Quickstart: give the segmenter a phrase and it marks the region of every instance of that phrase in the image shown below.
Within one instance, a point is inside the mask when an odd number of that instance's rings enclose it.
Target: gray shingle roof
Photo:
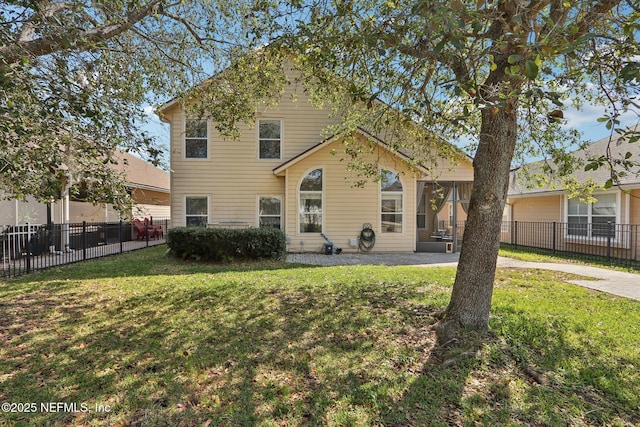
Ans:
[[[581,150],[574,151],[572,155],[583,162],[570,176],[580,183],[585,183],[590,179],[597,184],[602,185],[611,177],[610,167],[606,164],[595,170],[584,171],[584,166],[589,158],[602,156],[607,154],[607,147],[610,147],[611,158],[620,160],[625,158],[627,152],[631,153],[630,161],[640,164],[640,142],[630,143],[626,140],[621,139],[619,134],[610,137],[606,137],[591,144]],[[560,179],[551,177],[550,184],[539,186],[533,185],[525,180],[522,167],[511,172],[510,182],[509,197],[531,195],[539,195],[547,193],[559,193],[563,192]],[[640,185],[640,167],[635,167],[620,179],[620,183],[623,187],[628,186]],[[531,176],[542,173],[541,161],[527,165]],[[634,129],[640,132],[640,125]],[[553,164],[553,170],[558,168]],[[622,171],[621,167],[615,170]]]

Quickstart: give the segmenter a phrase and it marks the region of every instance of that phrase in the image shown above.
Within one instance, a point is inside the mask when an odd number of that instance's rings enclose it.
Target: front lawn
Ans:
[[[392,267],[308,267],[272,262],[213,266],[167,259],[161,247],[56,269],[0,283],[0,402],[4,402],[0,420],[15,425],[281,426],[334,425],[390,426],[459,425],[633,425],[640,423],[640,303],[563,283],[564,274],[534,270],[500,270],[496,283],[491,336],[476,348],[433,352],[434,336],[430,328],[448,300],[455,269],[448,268]]]

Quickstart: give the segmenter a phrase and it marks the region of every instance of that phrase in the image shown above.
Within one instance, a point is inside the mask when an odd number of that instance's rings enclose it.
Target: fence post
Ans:
[[[553,227],[552,225],[553,233],[552,253],[555,255],[556,251],[557,234],[557,225],[556,221],[553,221]]]
[[[149,222],[147,221],[144,222],[145,226],[145,233],[146,247],[149,247]]]
[[[87,260],[87,255],[86,251],[87,247],[87,234],[86,225],[87,225],[86,221],[83,221],[82,226],[82,238],[83,256],[83,260]]]
[[[29,273],[31,272],[31,255],[30,228],[30,224],[26,223],[27,232],[26,233],[26,272]]]
[[[607,225],[607,262],[610,263],[611,261],[611,242],[612,226],[612,222],[608,220]]]
[[[514,231],[513,240],[514,248],[517,249],[518,243],[518,238],[517,240],[518,232],[518,221],[514,221]]]
[[[120,253],[123,253],[123,245],[122,226],[122,221],[120,218],[119,223],[118,234],[120,249]]]

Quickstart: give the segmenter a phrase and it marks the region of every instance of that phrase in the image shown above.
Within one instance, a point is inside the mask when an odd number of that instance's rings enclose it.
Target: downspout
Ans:
[[[457,206],[458,200],[457,187],[455,182],[453,182],[452,187],[452,191],[453,207],[452,205],[453,215],[452,233],[453,237],[453,253],[458,253],[458,247],[457,249],[458,244],[457,227]]]
[[[64,218],[63,222],[64,226],[63,241],[64,252],[71,252],[70,245],[70,199],[69,192],[70,186],[68,183],[65,187],[63,206],[64,212],[63,210]]]

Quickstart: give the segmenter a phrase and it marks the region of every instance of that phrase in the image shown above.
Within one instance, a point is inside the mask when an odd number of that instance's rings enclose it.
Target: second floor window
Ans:
[[[185,147],[184,145],[185,158],[190,159],[206,159],[208,156],[208,145],[207,120],[186,120],[185,127]]]
[[[281,120],[259,120],[258,126],[259,128],[259,159],[281,159],[282,125]]]

